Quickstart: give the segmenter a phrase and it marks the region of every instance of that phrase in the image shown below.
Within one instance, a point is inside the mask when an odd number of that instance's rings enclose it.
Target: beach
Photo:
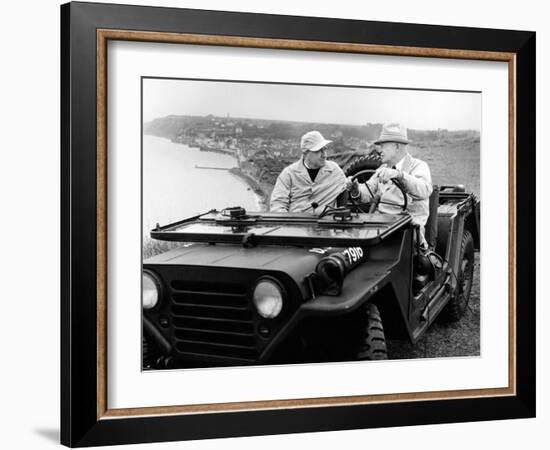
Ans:
[[[145,237],[156,224],[165,225],[215,208],[219,210],[232,206],[241,206],[248,210],[265,210],[266,197],[259,185],[249,176],[240,170],[236,159],[233,155],[200,150],[160,137],[145,135],[143,140],[142,219]]]

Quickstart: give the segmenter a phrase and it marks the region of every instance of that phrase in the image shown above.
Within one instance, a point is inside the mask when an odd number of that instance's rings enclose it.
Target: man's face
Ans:
[[[308,166],[312,169],[318,169],[324,166],[326,162],[326,148],[321,149],[315,152],[311,152],[311,151],[306,154],[306,162]]]
[[[398,162],[399,151],[398,144],[393,142],[385,142],[380,144],[380,155],[383,163],[393,165]]]

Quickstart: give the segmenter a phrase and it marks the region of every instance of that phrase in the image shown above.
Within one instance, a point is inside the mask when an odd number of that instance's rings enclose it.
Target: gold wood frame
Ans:
[[[515,176],[516,172],[516,134],[516,57],[514,53],[378,45],[277,39],[244,38],[240,37],[98,29],[97,34],[97,312],[97,419],[156,415],[209,413],[332,406],[469,398],[511,396],[516,395],[516,196]],[[509,299],[508,386],[504,388],[481,389],[335,397],[223,403],[118,409],[108,409],[107,400],[107,295],[106,290],[107,268],[107,222],[106,218],[107,192],[107,44],[108,40],[114,40],[242,47],[372,54],[399,56],[484,60],[507,62],[509,77],[509,190],[508,194],[509,218],[508,244],[509,248]]]

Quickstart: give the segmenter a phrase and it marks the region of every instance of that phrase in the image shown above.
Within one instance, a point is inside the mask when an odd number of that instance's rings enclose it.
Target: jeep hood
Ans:
[[[167,265],[179,265],[245,269],[263,269],[267,271],[278,271],[286,273],[296,279],[300,280],[315,269],[316,264],[323,256],[321,249],[275,246],[271,247],[267,246],[251,248],[245,248],[241,246],[226,244],[219,244],[213,245],[196,243],[185,245],[167,252],[150,258],[144,261],[144,266]]]

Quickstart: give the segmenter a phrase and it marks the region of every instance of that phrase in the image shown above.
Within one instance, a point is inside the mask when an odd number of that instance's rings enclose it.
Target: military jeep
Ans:
[[[467,308],[474,271],[474,250],[479,250],[479,201],[460,186],[436,187],[430,199],[430,215],[426,229],[429,250],[419,249],[418,228],[405,211],[394,215],[375,213],[373,205],[354,204],[307,213],[283,213],[253,212],[237,207],[215,210],[151,230],[152,239],[181,242],[176,248],[145,260],[143,266],[143,369],[157,369],[383,359],[388,358],[385,339],[407,339],[415,344],[436,319],[458,320]],[[361,182],[369,177],[368,169],[356,173]]]

